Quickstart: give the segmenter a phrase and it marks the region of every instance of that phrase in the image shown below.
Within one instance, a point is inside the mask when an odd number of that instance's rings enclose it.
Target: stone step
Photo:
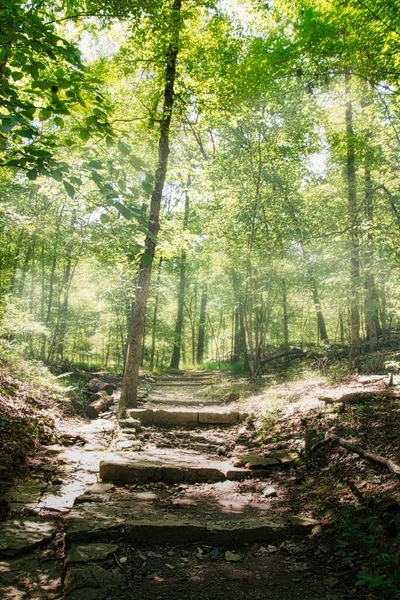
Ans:
[[[106,459],[100,462],[99,476],[102,481],[107,482],[130,484],[141,483],[164,483],[168,484],[183,483],[202,483],[217,482],[227,480],[242,480],[251,476],[251,470],[235,467],[229,461],[223,461],[206,459],[197,452],[165,449],[161,451],[155,450],[149,459],[148,453],[136,453],[130,456],[111,455]]]
[[[186,381],[157,381],[152,385],[156,388],[181,388],[198,387],[202,387],[210,385],[213,383],[213,380],[207,380],[195,381],[190,380]]]
[[[221,505],[221,492],[214,487],[226,484],[216,484],[212,486],[201,486],[200,490],[194,486],[182,493],[182,503],[179,507],[166,505],[160,490],[154,489],[134,491],[123,488],[111,488],[105,484],[97,484],[93,489],[92,495],[90,489],[73,508],[66,521],[66,543],[69,548],[73,543],[95,541],[107,542],[124,540],[136,544],[179,544],[197,542],[209,543],[215,545],[234,542],[275,542],[282,541],[292,535],[307,535],[318,523],[314,520],[302,517],[273,515],[267,503],[256,507],[246,504],[246,499],[232,505],[227,502]],[[207,502],[201,499],[202,492]],[[104,492],[100,490],[105,485]]]
[[[153,377],[153,382],[192,382],[211,381],[217,377],[213,375],[203,375],[201,376],[193,376],[195,377],[189,376],[157,376]]]
[[[127,409],[128,418],[139,420],[143,425],[147,426],[172,427],[177,426],[192,427],[216,425],[221,426],[235,425],[245,420],[249,415],[246,413],[242,413],[234,411],[207,411],[176,409],[163,410],[151,409]]]

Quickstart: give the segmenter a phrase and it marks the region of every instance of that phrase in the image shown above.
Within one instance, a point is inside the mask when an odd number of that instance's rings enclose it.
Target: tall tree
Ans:
[[[120,401],[119,414],[123,415],[127,408],[136,406],[139,371],[141,360],[141,351],[145,320],[146,306],[149,290],[152,267],[160,224],[160,217],[161,201],[166,177],[168,161],[170,128],[175,98],[175,82],[182,18],[181,12],[182,0],[174,0],[170,10],[168,28],[169,26],[169,39],[165,53],[165,81],[163,95],[163,107],[160,119],[160,133],[159,138],[158,161],[150,203],[148,229],[145,242],[145,249],[142,256],[136,285],[135,300],[132,306],[132,315],[128,340],[125,369]]]

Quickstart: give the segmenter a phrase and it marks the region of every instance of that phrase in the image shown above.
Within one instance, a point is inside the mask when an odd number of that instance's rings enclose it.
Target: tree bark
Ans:
[[[365,179],[365,217],[368,228],[367,233],[367,245],[365,255],[365,277],[364,281],[365,297],[365,321],[370,353],[374,351],[378,343],[378,338],[381,333],[381,329],[379,321],[378,304],[378,295],[376,287],[373,266],[374,259],[372,250],[373,236],[371,228],[373,223],[373,191],[371,174],[368,166],[366,166],[364,175]]]
[[[180,278],[178,300],[178,309],[175,327],[173,351],[170,366],[170,368],[179,369],[181,348],[182,344],[182,335],[184,312],[186,273],[186,269],[187,253],[184,247],[181,252],[180,263]],[[185,204],[183,224],[183,231],[185,232],[187,228],[189,217],[189,195],[186,190],[185,197]]]
[[[325,320],[322,311],[317,285],[315,279],[310,275],[310,282],[311,288],[314,304],[317,320],[317,326],[319,334],[320,341],[324,343],[329,343]]]
[[[353,108],[351,96],[351,86],[350,75],[346,73],[345,78],[346,108],[345,116],[346,128],[346,147],[347,151],[346,164],[346,171],[348,191],[348,214],[350,230],[350,338],[350,350],[349,359],[352,368],[360,353],[360,321],[359,298],[360,274],[359,239],[356,186],[355,153],[355,138],[353,122]]]
[[[283,279],[282,284],[282,292],[283,324],[283,345],[285,352],[289,352],[289,334],[288,321],[287,298],[287,292],[286,281],[287,280]]]
[[[157,274],[156,289],[155,301],[154,308],[152,324],[152,340],[150,358],[150,370],[153,370],[154,366],[154,362],[156,345],[156,331],[158,314],[159,298],[159,293],[162,265],[163,259],[160,257]]]
[[[197,357],[197,363],[198,365],[202,364],[204,356],[205,330],[206,320],[207,298],[207,286],[205,283],[202,290],[200,305],[200,314],[198,332]]]
[[[119,409],[119,416],[123,415],[126,409],[136,407],[139,370],[141,359],[141,349],[147,300],[149,291],[152,267],[160,224],[159,220],[162,196],[168,165],[170,128],[175,95],[174,86],[175,81],[181,24],[181,8],[182,0],[174,0],[172,7],[171,22],[171,39],[166,50],[165,63],[165,79],[163,108],[160,129],[158,155],[158,161],[153,189],[151,197],[148,230],[145,241],[145,248],[138,276],[128,345],[126,355],[125,369]]]

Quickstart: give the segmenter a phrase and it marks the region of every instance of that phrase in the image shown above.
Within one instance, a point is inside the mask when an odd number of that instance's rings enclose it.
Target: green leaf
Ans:
[[[103,213],[100,215],[100,219],[101,223],[105,224],[109,222],[110,221],[110,217],[107,213]]]
[[[42,109],[41,111],[40,109],[38,116],[40,121],[43,121],[48,120],[51,116],[51,111],[47,109]]]
[[[15,81],[19,81],[19,80],[23,79],[24,76],[22,72],[18,71],[13,71],[11,75],[13,80]]]
[[[50,172],[50,176],[56,181],[61,182],[63,178],[63,176],[62,172],[58,171],[59,170],[55,170]]]
[[[134,217],[133,213],[128,207],[124,205],[120,202],[116,201],[114,204],[115,207],[125,219],[130,220]]]
[[[79,96],[76,97],[76,98],[78,102],[82,107],[86,108],[86,104],[84,100]]]
[[[64,125],[64,120],[60,117],[59,116],[55,116],[54,118],[54,122],[58,127],[63,128],[65,124]]]
[[[22,129],[15,129],[13,132],[14,135],[18,135],[25,138],[32,139],[34,134],[32,130],[28,129],[20,128]]]
[[[90,161],[86,164],[87,168],[91,170],[94,169],[101,169],[103,166],[102,162],[99,160],[94,159]]]
[[[73,199],[75,196],[76,191],[74,187],[67,181],[63,181],[63,184],[67,193],[69,197]]]
[[[153,188],[152,184],[142,180],[141,185],[143,189],[146,193],[151,194],[153,190]]]
[[[37,169],[31,169],[33,170],[29,170],[26,175],[27,175],[28,179],[33,181],[33,180],[37,179],[38,173]]]
[[[117,141],[117,146],[120,152],[125,156],[129,155],[130,153],[130,146],[124,142],[123,142],[120,140]]]
[[[144,253],[140,255],[140,263],[143,265],[150,265],[152,262],[152,258],[149,254],[145,253]]]
[[[90,133],[86,130],[82,129],[79,131],[79,135],[81,139],[85,142],[90,138]]]
[[[108,148],[112,148],[110,147],[114,146],[114,140],[111,136],[107,136],[106,139],[106,145]]]

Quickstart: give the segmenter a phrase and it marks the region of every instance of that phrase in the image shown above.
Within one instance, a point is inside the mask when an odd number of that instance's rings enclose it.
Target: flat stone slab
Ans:
[[[0,555],[13,556],[25,551],[31,550],[51,540],[54,535],[58,524],[54,521],[45,521],[34,518],[28,518],[26,519],[17,519],[8,521],[0,524]]]
[[[154,409],[129,409],[127,412],[129,419],[138,420],[145,426],[155,425],[161,427],[172,427],[176,426],[187,427],[191,427],[215,425],[234,425],[244,420],[248,416],[247,413],[240,413],[236,411],[203,411],[179,409],[160,410]]]
[[[218,512],[204,519],[173,514],[163,514],[153,508],[153,514],[148,510],[148,516],[139,509],[135,511],[135,502],[131,507],[105,506],[93,511],[93,505],[79,505],[72,511],[67,520],[66,527],[66,537],[67,547],[79,541],[118,541],[122,540],[137,544],[178,544],[202,541],[212,544],[230,543],[231,542],[282,541],[290,536],[291,532],[290,523],[285,518],[260,516],[246,517],[238,515],[225,520],[218,520]],[[115,521],[116,511],[120,516]]]
[[[208,461],[203,461],[198,464],[186,464],[181,465],[166,462],[140,461],[135,461],[131,459],[121,458],[116,458],[101,461],[99,475],[101,480],[124,483],[152,483],[156,482],[173,483],[191,483],[214,482],[226,480],[229,472],[229,478],[236,479],[244,478],[249,474],[244,470],[232,468],[228,463],[223,463]]]
[[[240,455],[234,458],[233,463],[234,467],[244,467],[247,469],[253,470],[264,469],[272,466],[281,465],[280,461],[276,458],[274,458],[256,454],[247,454],[245,455]]]
[[[183,485],[178,493],[165,495],[164,488],[157,486],[130,488],[117,487],[109,503],[97,505],[91,503],[79,504],[74,507],[66,520],[66,540],[68,549],[81,543],[84,555],[89,544],[97,542],[102,544],[126,541],[136,544],[181,544],[202,541],[215,545],[233,542],[274,542],[286,539],[292,534],[299,535],[308,535],[317,522],[306,517],[300,516],[272,515],[270,501],[243,492],[242,484],[230,481],[225,481],[212,484]]]
[[[299,454],[295,452],[285,449],[280,450],[275,450],[270,452],[266,455],[256,454],[252,453],[239,455],[233,458],[233,465],[236,467],[244,467],[251,470],[266,469],[278,465],[287,465],[299,459]]]
[[[117,552],[118,548],[117,544],[111,544],[98,543],[94,544],[80,544],[72,546],[67,553],[65,563],[66,565],[73,564],[84,564],[91,562],[100,561]]]
[[[198,413],[194,411],[174,410],[153,410],[154,418],[153,425],[161,427],[171,427],[175,426],[194,427],[198,426]]]

